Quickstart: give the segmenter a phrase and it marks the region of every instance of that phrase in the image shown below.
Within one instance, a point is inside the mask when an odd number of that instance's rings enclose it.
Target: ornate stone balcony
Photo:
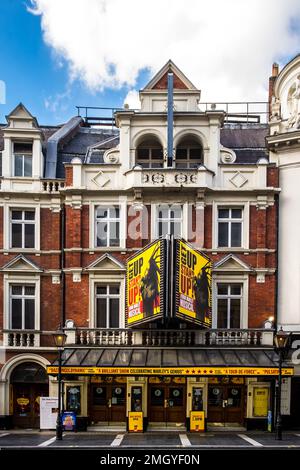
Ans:
[[[116,346],[146,346],[150,347],[154,346],[165,347],[217,346],[249,346],[253,347],[260,346],[272,346],[273,342],[273,330],[263,329],[220,329],[198,330],[183,329],[171,330],[157,330],[123,329],[83,328],[75,328],[73,329],[65,329],[68,345],[99,346],[105,347]]]
[[[40,331],[34,330],[3,330],[3,335],[4,347],[21,348],[31,348],[40,346]]]

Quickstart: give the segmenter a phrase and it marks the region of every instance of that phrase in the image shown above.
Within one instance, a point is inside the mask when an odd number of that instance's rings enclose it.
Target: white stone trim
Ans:
[[[125,277],[124,273],[98,273],[90,273],[89,280],[89,328],[95,328],[96,324],[95,319],[96,319],[95,296],[95,289],[96,285],[101,283],[105,284],[116,283],[120,284],[120,328],[125,328]]]
[[[100,248],[105,251],[111,249],[126,249],[127,231],[127,196],[118,196],[114,198],[95,200],[91,200],[89,204],[89,241],[90,251],[96,250]],[[120,206],[120,246],[116,247],[95,247],[95,239],[96,241],[95,233],[96,230],[95,225],[95,210],[97,206],[101,206],[105,207],[109,205],[116,205]]]
[[[11,234],[10,225],[10,214],[11,210],[15,209],[19,209],[23,210],[28,209],[35,210],[35,248],[15,248],[19,253],[21,249],[23,253],[35,251],[40,251],[40,205],[35,205],[32,201],[31,203],[19,202],[10,202],[8,203],[4,203],[3,208],[4,208],[3,213],[3,249],[6,251],[11,250],[10,245],[10,232]]]
[[[3,314],[4,312],[3,321],[3,325],[4,329],[11,329],[10,326],[10,285],[15,283],[24,284],[35,284],[35,329],[40,331],[40,275],[36,274],[29,273],[27,274],[23,272],[18,274],[17,270],[15,273],[8,273],[4,274],[4,279],[3,302]],[[26,332],[26,330],[23,331]]]
[[[250,205],[249,201],[243,201],[239,202],[235,200],[233,202],[227,201],[213,201],[212,206],[212,249],[215,251],[225,249],[228,251],[227,247],[222,247],[218,247],[218,208],[222,207],[235,208],[235,207],[243,209],[242,230],[242,247],[228,247],[230,251],[231,250],[245,250],[249,249],[249,227],[250,223],[249,219],[250,217],[250,213],[249,209]]]
[[[6,362],[0,372],[0,415],[9,415],[9,407],[10,398],[9,394],[10,390],[10,380],[11,374],[16,366],[21,364],[25,362],[32,362],[37,363],[46,369],[46,367],[51,364],[47,359],[37,354],[24,353],[13,357]]]
[[[230,275],[214,274],[212,280],[212,328],[217,328],[217,284],[219,283],[242,284],[241,314],[241,329],[248,329],[248,308],[249,286],[249,278],[248,274],[238,274]]]

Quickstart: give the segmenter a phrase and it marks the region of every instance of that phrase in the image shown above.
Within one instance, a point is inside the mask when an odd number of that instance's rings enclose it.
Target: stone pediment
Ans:
[[[174,89],[190,90],[197,91],[197,88],[193,84],[174,63],[170,59],[150,81],[145,87],[142,91],[157,90],[167,90],[167,77],[169,72],[172,72],[174,76]]]
[[[13,272],[34,273],[39,273],[43,271],[42,269],[30,260],[23,255],[21,254],[11,260],[7,263],[1,268],[1,271],[8,272]]]
[[[236,256],[232,254],[229,254],[216,263],[214,264],[213,271],[216,272],[251,272],[252,270],[250,266],[245,263]]]
[[[9,125],[14,121],[27,121],[31,122],[33,127],[38,127],[38,124],[36,119],[28,110],[23,104],[24,103],[19,103],[6,117],[7,120]]]
[[[118,260],[115,257],[111,255],[106,253],[85,268],[88,271],[116,271],[125,270],[125,266]]]

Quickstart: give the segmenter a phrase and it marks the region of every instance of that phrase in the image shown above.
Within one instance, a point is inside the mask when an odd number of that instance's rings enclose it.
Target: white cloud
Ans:
[[[63,59],[69,64],[70,79],[80,79],[92,90],[127,87],[134,88],[139,72],[146,67],[154,74],[170,57],[201,91],[203,101],[216,100],[243,100],[266,99],[267,80],[270,74],[272,61],[299,53],[300,30],[289,28],[291,20],[300,24],[300,0],[213,0],[171,0],[128,0],[31,0],[31,11],[40,16],[45,42],[53,48],[59,60]],[[134,93],[130,91],[128,100],[134,97]]]
[[[124,105],[127,104],[128,104],[129,108],[132,109],[139,109],[140,107],[139,92],[135,90],[130,90],[127,94],[124,100]]]

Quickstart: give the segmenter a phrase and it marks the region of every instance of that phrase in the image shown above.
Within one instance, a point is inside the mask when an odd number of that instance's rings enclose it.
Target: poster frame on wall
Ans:
[[[212,303],[212,264],[211,259],[200,251],[194,248],[191,244],[181,238],[174,240],[174,266],[176,266],[175,272],[174,307],[174,316],[182,320],[207,328],[211,328],[212,324],[212,311],[211,307]],[[182,297],[185,295],[181,292],[181,286],[183,279],[183,267],[192,271],[194,271],[192,282],[198,282],[199,289],[203,287],[204,282],[199,276],[200,271],[197,271],[199,265],[205,270],[204,280],[206,283],[206,290],[207,302],[205,307],[198,307],[198,313],[197,311],[195,293],[195,289],[193,296],[186,296],[186,300]],[[182,246],[189,254],[190,258],[196,259],[196,265],[193,269],[193,262],[191,265],[192,267],[182,266],[182,261],[181,252]],[[183,307],[183,302],[185,301],[190,310]],[[200,298],[203,300],[204,295]],[[192,279],[190,275],[188,279]]]
[[[168,287],[166,283],[165,269],[167,264],[168,251],[166,246],[168,242],[166,239],[160,238],[147,245],[137,253],[128,258],[126,266],[126,327],[133,327],[145,324],[154,320],[163,319],[165,315],[166,299],[168,299]],[[149,276],[150,264],[150,258],[152,263],[155,263],[158,270],[153,269],[153,276],[159,276],[158,281],[159,295],[155,297],[158,298],[159,312],[157,307],[153,307],[153,313],[148,315],[143,302],[133,303],[131,302],[132,294],[129,290],[134,288],[135,280],[136,278],[136,287],[141,293],[141,289],[145,288],[140,279],[141,274],[140,270],[143,269],[143,274],[145,268],[144,264],[141,266],[142,261],[147,263],[148,271],[147,276]],[[132,317],[131,314],[133,305],[136,305],[137,314]],[[132,272],[134,266],[136,267],[138,274],[133,276]],[[159,255],[155,255],[156,250],[160,250]],[[151,305],[151,300],[147,303]],[[154,314],[154,308],[156,308],[156,312]],[[134,316],[138,317],[134,320]]]

